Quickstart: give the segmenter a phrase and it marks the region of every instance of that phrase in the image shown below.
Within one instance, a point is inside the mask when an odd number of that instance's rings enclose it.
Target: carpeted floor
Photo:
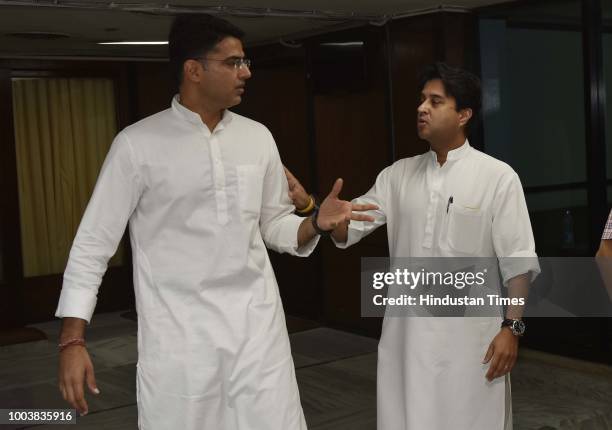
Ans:
[[[288,317],[292,350],[303,408],[310,430],[372,430],[376,428],[376,340],[320,326],[314,322]],[[520,430],[612,430],[612,369],[608,366],[593,364],[522,349],[520,361],[512,375],[514,428]],[[89,349],[96,368],[96,376],[102,395],[90,399],[90,414],[78,419],[78,425],[4,426],[0,428],[70,429],[108,429],[124,430],[137,428],[137,416],[135,395],[136,323],[120,313],[97,314],[87,332]],[[0,408],[66,408],[57,388],[56,376],[57,364],[56,340],[59,329],[59,320],[33,326],[49,339],[0,347]]]

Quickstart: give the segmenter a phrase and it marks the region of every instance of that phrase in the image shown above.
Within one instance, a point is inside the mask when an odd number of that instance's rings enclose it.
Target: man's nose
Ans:
[[[252,75],[250,69],[246,64],[242,64],[240,68],[239,69],[239,78],[244,80],[249,79]]]

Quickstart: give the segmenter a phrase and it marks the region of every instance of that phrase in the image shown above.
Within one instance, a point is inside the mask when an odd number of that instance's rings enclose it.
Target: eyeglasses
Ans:
[[[203,57],[197,57],[196,60],[217,61],[221,62],[227,66],[234,68],[236,71],[244,66],[248,69],[252,68],[251,67],[251,60],[249,59],[237,57],[232,57],[225,59],[218,59]]]

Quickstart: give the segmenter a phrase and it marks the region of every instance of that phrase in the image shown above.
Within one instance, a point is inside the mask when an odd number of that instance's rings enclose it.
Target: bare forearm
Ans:
[[[78,318],[70,317],[66,317],[62,319],[62,326],[60,336],[60,343],[61,343],[77,338],[83,338],[85,333],[85,328],[87,324],[85,320]]]
[[[529,294],[529,274],[522,274],[513,278],[508,281],[508,297],[512,299],[518,299],[522,298],[525,303]],[[506,311],[506,319],[521,319],[524,311],[524,305],[509,305]]]
[[[311,241],[317,234],[312,224],[312,217],[305,217],[299,227],[298,232],[298,246],[301,247],[305,245]]]
[[[343,243],[347,242],[348,238],[348,225],[350,225],[346,222],[341,224],[337,227],[337,228],[333,230],[332,234],[331,234],[334,240],[339,243]]]

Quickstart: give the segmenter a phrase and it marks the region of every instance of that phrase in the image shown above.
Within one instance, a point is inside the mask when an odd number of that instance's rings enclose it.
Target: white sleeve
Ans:
[[[90,321],[97,301],[97,294],[109,260],[114,254],[125,230],[128,220],[137,204],[142,192],[142,183],[127,136],[120,132],[115,139],[103,164],[95,187],[80,224],[72,246],[63,279],[63,284],[56,313],[57,317],[75,317]]]
[[[352,203],[365,204],[373,204],[378,206],[379,210],[368,211],[363,213],[375,217],[375,222],[361,221],[350,221],[348,231],[347,242],[338,242],[331,236],[337,248],[345,249],[356,243],[379,227],[386,223],[386,212],[389,208],[388,201],[388,195],[390,191],[391,179],[393,166],[389,166],[379,173],[375,183],[367,193],[358,198],[352,200]]]
[[[295,209],[288,195],[288,184],[277,148],[272,136],[268,132],[271,143],[270,159],[264,177],[261,212],[260,217],[260,228],[263,239],[267,247],[281,253],[288,253],[296,256],[307,257],[312,253],[319,241],[319,235],[315,236],[310,242],[301,247],[298,246],[298,231],[301,224],[305,219],[294,214]]]
[[[494,199],[493,210],[492,236],[494,249],[499,260],[503,283],[507,285],[508,280],[518,275],[529,273],[531,281],[540,273],[540,269],[535,248],[535,244],[526,203],[520,179],[514,171],[510,171],[501,180]]]

